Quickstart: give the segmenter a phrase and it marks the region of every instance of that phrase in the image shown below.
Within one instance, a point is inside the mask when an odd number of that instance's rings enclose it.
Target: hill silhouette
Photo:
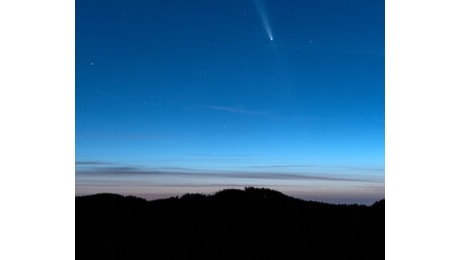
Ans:
[[[136,197],[111,194],[100,194],[76,197],[76,259],[311,259],[384,259],[385,243],[384,199],[370,206],[358,205],[339,205],[296,199],[274,190],[247,187],[244,191],[232,189],[220,191],[213,195],[187,194],[180,197],[150,201]]]

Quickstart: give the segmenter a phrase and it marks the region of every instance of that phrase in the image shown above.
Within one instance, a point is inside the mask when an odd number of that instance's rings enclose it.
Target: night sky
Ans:
[[[378,0],[192,0],[109,0],[76,0],[76,195],[110,192],[156,198],[192,192],[208,193],[223,189],[250,186],[273,188],[300,198],[336,202],[371,203],[384,197],[385,147],[385,59],[384,0]]]

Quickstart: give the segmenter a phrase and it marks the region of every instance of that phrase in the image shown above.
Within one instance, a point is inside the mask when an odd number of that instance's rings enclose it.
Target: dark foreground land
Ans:
[[[269,189],[246,188],[245,190],[225,190],[210,196],[190,194],[181,197],[153,201],[111,194],[101,194],[76,198],[76,259],[243,259],[384,259],[385,239],[384,200],[378,201],[371,206],[355,205],[337,205],[299,200]]]

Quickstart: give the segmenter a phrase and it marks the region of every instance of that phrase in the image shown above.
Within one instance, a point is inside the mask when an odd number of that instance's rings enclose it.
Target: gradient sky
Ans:
[[[112,192],[155,198],[192,192],[211,192],[230,187],[259,186],[270,187],[300,198],[336,202],[369,203],[384,197],[384,91],[384,0],[258,0],[142,0],[76,0],[76,194]]]

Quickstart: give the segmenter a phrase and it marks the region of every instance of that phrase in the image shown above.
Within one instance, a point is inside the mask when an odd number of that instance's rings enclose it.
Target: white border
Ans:
[[[74,185],[74,70],[74,32],[74,1],[53,0],[31,1],[0,1],[0,117],[1,121],[0,134],[1,165],[0,194],[0,238],[1,244],[0,259],[75,259]]]
[[[458,183],[451,174],[458,174],[459,148],[459,95],[456,90],[460,87],[458,76],[460,69],[458,64],[460,44],[458,30],[459,18],[458,13],[459,7],[456,1],[418,1],[386,0],[386,7],[386,237],[386,259],[459,259],[458,242],[460,211],[458,207]]]

